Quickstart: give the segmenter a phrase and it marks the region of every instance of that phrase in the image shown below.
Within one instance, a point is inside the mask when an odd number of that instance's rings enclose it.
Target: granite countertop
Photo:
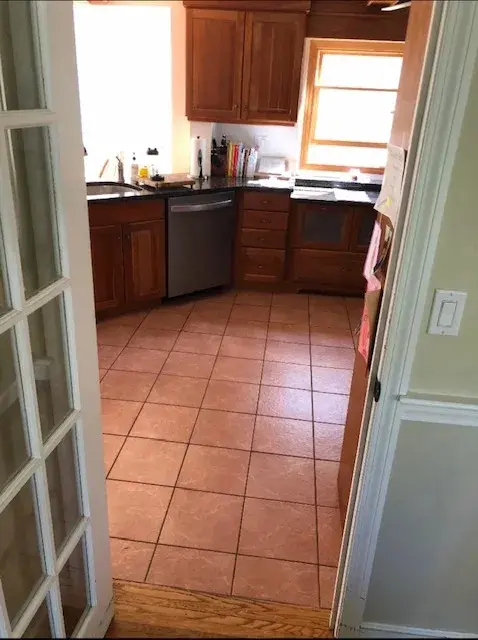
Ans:
[[[145,188],[141,191],[132,191],[127,193],[92,195],[87,196],[88,202],[108,202],[120,200],[161,198],[213,192],[228,189],[270,190],[290,193],[293,199],[300,201],[341,202],[360,203],[375,203],[378,196],[378,192],[368,190],[369,185],[360,185],[356,183],[330,183],[330,187],[324,182],[324,194],[316,193],[298,188],[294,189],[293,181],[278,179],[273,180],[263,179],[220,177],[213,176],[202,181],[196,181],[193,185],[175,188],[152,190]],[[325,193],[326,189],[330,193]]]

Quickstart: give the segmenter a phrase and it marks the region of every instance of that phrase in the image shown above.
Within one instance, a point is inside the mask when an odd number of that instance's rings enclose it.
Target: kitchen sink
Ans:
[[[88,182],[86,186],[87,191],[87,195],[98,195],[123,194],[127,195],[136,192],[145,191],[140,187],[128,183],[108,182]]]

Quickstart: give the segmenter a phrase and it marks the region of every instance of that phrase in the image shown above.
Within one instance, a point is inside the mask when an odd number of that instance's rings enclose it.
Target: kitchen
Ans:
[[[381,11],[394,3],[354,2],[354,13],[341,2],[280,2],[271,13],[266,3],[229,2],[227,11],[212,0],[186,0],[181,8],[187,31],[184,74],[185,102],[183,113],[190,123],[185,155],[189,164],[189,138],[205,138],[207,146],[202,158],[205,181],[153,191],[136,186],[90,185],[88,198],[98,336],[114,576],[121,579],[330,609],[346,506],[336,488],[364,290],[363,267],[376,217],[373,207],[379,192],[398,87],[409,10]],[[209,160],[212,141],[221,137],[260,148],[257,169],[250,176],[214,175]],[[160,157],[150,163],[168,179],[172,169],[185,174],[189,168]],[[284,137],[294,139],[287,161],[277,152]],[[360,77],[360,65],[347,74],[354,56],[373,65]],[[359,114],[339,122],[352,98]],[[261,166],[280,165],[282,175],[270,178]],[[336,67],[333,83],[327,77],[340,55],[347,59]],[[105,7],[91,6],[87,10],[114,11],[118,2]],[[123,158],[108,167],[126,165],[126,182],[130,162]],[[368,108],[371,104],[383,107],[382,119]],[[94,154],[86,139],[86,165]],[[131,157],[134,144],[122,151]],[[120,178],[112,171],[109,183]]]

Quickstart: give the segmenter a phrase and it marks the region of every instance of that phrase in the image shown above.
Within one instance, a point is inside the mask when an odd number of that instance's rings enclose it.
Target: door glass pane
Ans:
[[[24,632],[22,636],[24,638],[51,638],[53,637],[50,624],[50,620],[48,607],[46,601],[44,601],[32,619],[26,630]]]
[[[65,625],[65,629],[67,637],[71,636],[83,616],[89,608],[89,601],[87,591],[87,583],[86,579],[83,546],[83,541],[80,541],[73,551],[70,557],[61,571],[59,575],[60,591]]]
[[[51,508],[55,546],[57,553],[67,538],[74,529],[80,518],[80,510],[76,474],[76,454],[74,442],[75,432],[74,427],[54,450],[46,460],[46,467],[48,482],[48,486]]]
[[[21,469],[30,457],[29,446],[25,434],[21,395],[21,384],[17,377],[15,340],[13,331],[8,331],[0,335],[0,491],[7,482]]]
[[[50,157],[51,153],[48,127],[34,127],[21,129],[11,129],[8,134],[11,157],[11,174],[14,193],[25,293],[27,298],[59,278],[61,274],[59,259],[55,201],[53,191]]]
[[[68,359],[64,337],[65,324],[64,320],[63,296],[59,296],[48,303],[30,315],[28,320],[37,394],[42,433],[45,440],[55,428],[59,426],[72,409],[71,390]]]
[[[20,491],[0,515],[0,578],[4,593],[7,610],[12,626],[15,626],[17,620],[43,576],[40,547],[38,542],[34,500],[34,491],[33,482],[31,479]]]
[[[36,10],[35,3],[30,0],[1,0],[0,5],[0,54],[2,75],[2,108],[11,110],[45,108],[45,102],[37,37]]]
[[[11,308],[10,303],[10,299],[6,274],[4,247],[1,231],[0,228],[0,315],[2,315]]]

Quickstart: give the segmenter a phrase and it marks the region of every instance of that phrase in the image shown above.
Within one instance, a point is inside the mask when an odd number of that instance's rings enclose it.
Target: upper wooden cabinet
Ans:
[[[187,13],[187,55],[186,78],[186,106],[188,118],[192,120],[221,121],[231,121],[240,119],[245,12],[239,11],[232,11],[208,9],[189,9]]]
[[[305,32],[305,15],[274,12],[247,12],[246,19],[243,73],[241,118],[246,121],[291,122],[296,122],[297,115],[302,55]]]
[[[187,21],[186,111],[188,119],[199,121],[287,124],[293,124],[297,118],[302,55],[305,35],[305,13],[274,11],[246,11],[187,8]]]

